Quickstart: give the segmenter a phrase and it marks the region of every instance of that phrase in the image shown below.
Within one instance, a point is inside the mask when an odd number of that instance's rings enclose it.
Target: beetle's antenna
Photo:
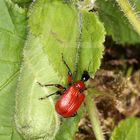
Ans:
[[[62,60],[65,65],[67,68],[70,73],[71,71],[69,67],[64,59],[63,53],[61,53],[62,57]]]

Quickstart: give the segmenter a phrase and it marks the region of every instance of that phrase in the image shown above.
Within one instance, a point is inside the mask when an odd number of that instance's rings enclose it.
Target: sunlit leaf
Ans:
[[[0,139],[3,140],[22,140],[22,137],[16,132],[15,127],[14,121],[15,99],[15,94],[17,82],[20,66],[22,51],[22,47],[23,49],[25,35],[26,17],[26,12],[22,9],[15,5],[9,0],[6,1],[2,0],[0,2]]]

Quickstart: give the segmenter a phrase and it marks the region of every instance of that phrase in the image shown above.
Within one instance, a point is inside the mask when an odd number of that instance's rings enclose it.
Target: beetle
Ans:
[[[63,86],[59,84],[49,84],[43,85],[39,82],[36,82],[42,87],[54,86],[57,87],[59,90],[56,92],[51,94],[44,97],[41,97],[40,100],[43,100],[53,95],[57,94],[61,95],[58,99],[55,104],[55,109],[58,114],[64,117],[72,117],[76,115],[77,111],[78,110],[80,106],[83,102],[85,98],[85,94],[83,93],[86,88],[85,83],[90,77],[87,71],[83,71],[83,72],[82,76],[80,80],[74,82],[73,80],[72,73],[69,67],[64,59],[63,54],[62,55],[62,60],[65,66],[67,67],[68,71],[68,88],[66,88]]]

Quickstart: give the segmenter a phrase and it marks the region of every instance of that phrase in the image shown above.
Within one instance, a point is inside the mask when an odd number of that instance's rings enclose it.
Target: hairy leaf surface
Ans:
[[[22,50],[24,43],[25,34],[26,18],[26,12],[22,9],[15,5],[9,0],[5,1],[6,0],[1,0],[0,3],[0,139],[3,140],[22,140],[22,138],[17,132],[15,129],[14,118],[14,116],[15,94],[20,65],[21,59]]]
[[[108,35],[111,35],[113,38],[117,43],[136,43],[140,43],[140,37],[134,30],[132,26],[129,22],[124,15],[124,14],[121,10],[117,4],[114,0],[97,0],[96,2],[98,9],[100,19],[103,21]],[[134,5],[136,5],[136,12],[138,12],[140,8],[140,1],[138,0],[131,0],[132,7]]]
[[[121,121],[118,126],[118,127],[115,128],[112,134],[111,139],[112,140],[133,140],[131,139],[138,140],[140,137],[140,132],[139,134],[140,130],[140,119],[138,118],[126,118],[128,119]]]

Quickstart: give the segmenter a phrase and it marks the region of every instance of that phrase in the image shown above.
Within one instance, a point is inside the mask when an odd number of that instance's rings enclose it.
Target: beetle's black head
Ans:
[[[83,71],[82,77],[81,80],[85,82],[86,81],[90,78],[89,73],[87,71]]]

